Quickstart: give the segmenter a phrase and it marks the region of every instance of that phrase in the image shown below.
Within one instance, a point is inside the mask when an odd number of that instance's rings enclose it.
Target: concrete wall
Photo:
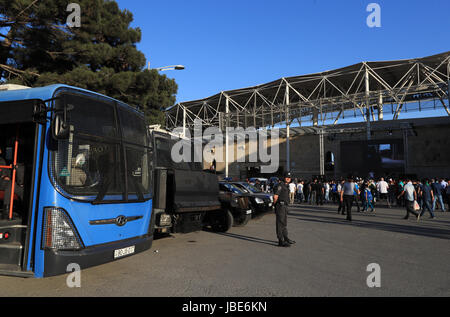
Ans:
[[[442,118],[437,125],[431,118],[427,121],[423,119],[402,120],[402,124],[406,121],[414,123],[414,129],[407,132],[395,121],[387,122],[374,122],[371,140],[402,140],[402,144],[406,137],[407,146],[405,150],[406,167],[403,173],[410,174],[415,174],[419,177],[450,177],[450,118]],[[319,135],[310,134],[290,137],[290,153],[291,171],[296,178],[309,178],[313,175],[320,175],[320,160]],[[366,130],[355,133],[332,133],[324,136],[324,153],[330,151],[334,153],[336,166],[333,172],[325,172],[326,176],[335,178],[347,176],[347,172],[342,171],[342,163],[341,142],[348,141],[363,141],[367,139]],[[235,162],[229,164],[229,176],[237,178],[245,177],[247,168],[261,165],[257,163],[248,163],[249,147],[247,142],[245,148],[245,162]],[[286,169],[286,138],[280,138],[279,147],[280,165],[282,169]],[[217,171],[225,172],[225,163],[217,162]],[[229,147],[234,147],[235,155],[234,160],[237,160],[237,147],[235,143]],[[354,126],[365,127],[365,122],[351,125]],[[210,166],[210,162],[204,162],[205,169]],[[384,129],[383,125],[389,125],[394,128]],[[224,161],[225,150],[223,149],[222,161]],[[349,125],[340,125],[344,128]]]

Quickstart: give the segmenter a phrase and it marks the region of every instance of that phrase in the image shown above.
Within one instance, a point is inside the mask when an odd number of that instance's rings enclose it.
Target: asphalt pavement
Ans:
[[[228,232],[223,234],[206,231],[173,235],[155,240],[151,249],[142,253],[110,263],[81,271],[81,287],[68,288],[66,275],[41,279],[0,276],[0,296],[124,296],[231,297],[375,296],[450,296],[450,213],[436,212],[436,219],[430,220],[426,214],[418,223],[413,216],[408,220],[402,219],[405,214],[404,209],[377,208],[374,213],[353,213],[353,222],[346,221],[344,216],[337,214],[335,205],[313,206],[294,205],[290,208],[288,227],[290,238],[297,242],[290,248],[278,248],[275,232],[275,214],[269,213],[252,220],[244,227],[234,227]],[[368,287],[367,279],[379,283],[377,287]],[[379,270],[373,272],[371,264],[376,264]]]

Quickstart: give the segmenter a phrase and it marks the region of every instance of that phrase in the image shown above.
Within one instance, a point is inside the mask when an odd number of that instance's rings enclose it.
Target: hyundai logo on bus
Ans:
[[[116,225],[120,226],[124,226],[128,221],[127,217],[126,217],[122,215],[120,216],[118,216],[115,220]]]

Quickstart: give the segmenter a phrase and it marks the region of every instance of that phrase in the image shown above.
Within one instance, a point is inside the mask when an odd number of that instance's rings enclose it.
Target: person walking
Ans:
[[[341,197],[343,190],[344,181],[340,181],[337,185],[337,196],[338,204],[338,209],[337,213],[339,214],[340,212],[343,216],[345,213],[345,206],[342,200],[341,201]]]
[[[329,203],[330,201],[330,184],[329,182],[325,182],[324,185],[324,189],[325,195],[324,199],[325,203]]]
[[[278,246],[283,247],[290,247],[290,245],[296,243],[288,238],[287,221],[288,208],[289,198],[289,190],[288,186],[291,181],[291,175],[288,171],[284,176],[284,181],[281,181],[275,191],[274,196],[274,200],[276,216],[276,232],[278,240],[279,241]]]
[[[446,195],[447,197],[448,210],[450,211],[450,179],[447,179]]]
[[[412,183],[410,179],[408,179],[401,192],[398,196],[397,198],[400,199],[403,195],[406,209],[406,216],[403,218],[408,220],[410,212],[416,216],[418,222],[420,219],[420,214],[414,211],[414,203],[417,199],[417,194]]]
[[[421,210],[423,210],[423,204],[424,206],[423,199],[423,191],[424,183],[421,181],[419,180],[413,183],[413,184],[417,193],[417,201],[419,205]]]
[[[304,195],[304,201],[306,204],[309,203],[310,199],[310,191],[311,193],[310,189],[311,187],[310,182],[309,180],[304,183],[303,191]]]
[[[420,216],[422,217],[426,209],[430,214],[430,218],[435,218],[432,208],[432,201],[434,200],[434,196],[433,191],[429,183],[429,180],[425,180],[423,183],[421,191],[422,195],[422,210]]]
[[[396,198],[396,186],[394,181],[391,177],[391,179],[389,179],[388,196],[389,201],[389,205],[392,206],[394,205],[396,201],[395,196]]]
[[[311,190],[310,205],[312,205],[316,202],[317,198],[317,179],[314,179],[313,183],[311,183]]]
[[[396,205],[399,206],[403,206],[404,208],[404,199],[402,199],[398,198],[401,193],[402,193],[404,185],[402,181],[402,180],[399,179],[396,186],[397,194],[397,201]]]
[[[373,195],[367,183],[365,187],[364,185],[364,207],[362,211],[368,211],[370,206],[372,212],[376,211],[375,210],[373,204]]]
[[[317,196],[316,204],[319,205],[323,205],[324,203],[325,190],[324,185],[321,180],[319,180],[316,186],[317,186]]]
[[[433,208],[432,206],[433,212],[436,210],[436,202],[438,202],[443,213],[444,211],[445,213],[445,207],[443,202],[442,191],[442,187],[438,180],[436,179],[435,181],[433,178],[431,186],[433,190],[434,197],[433,202]]]
[[[377,184],[377,190],[379,194],[379,198],[381,202],[381,200],[386,200],[388,208],[391,208],[390,203],[388,197],[388,191],[389,187],[388,183],[383,179],[385,178],[381,178],[379,182]]]
[[[303,193],[304,181],[302,180],[298,183],[297,188],[297,194],[299,203],[302,203],[303,201],[303,197],[304,197]]]
[[[356,181],[354,184],[354,200],[356,204],[357,208],[357,212],[359,213],[361,212],[360,205],[360,193],[359,186]]]
[[[354,194],[356,189],[355,188],[355,184],[352,177],[349,177],[345,183],[344,182],[343,188],[341,193],[341,197],[340,199],[342,204],[344,204],[346,210],[346,214],[347,214],[346,220],[351,221],[352,221],[352,219],[351,210],[355,195]]]
[[[294,204],[295,198],[296,189],[296,185],[295,183],[291,181],[288,185],[289,189],[289,201],[290,205]]]
[[[337,196],[337,185],[335,181],[333,179],[330,184],[331,199],[333,203],[336,203],[338,200],[336,196]]]

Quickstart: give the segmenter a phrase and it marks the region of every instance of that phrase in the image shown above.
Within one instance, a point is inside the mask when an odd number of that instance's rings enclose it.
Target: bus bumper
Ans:
[[[44,277],[53,276],[63,274],[70,273],[73,271],[69,268],[69,265],[77,264],[82,270],[94,266],[99,265],[121,259],[146,250],[150,249],[153,241],[153,235],[147,235],[143,236],[97,246],[88,247],[84,249],[76,251],[65,251],[45,250],[44,255]],[[119,258],[115,258],[115,251],[130,247],[134,246],[134,253]]]

